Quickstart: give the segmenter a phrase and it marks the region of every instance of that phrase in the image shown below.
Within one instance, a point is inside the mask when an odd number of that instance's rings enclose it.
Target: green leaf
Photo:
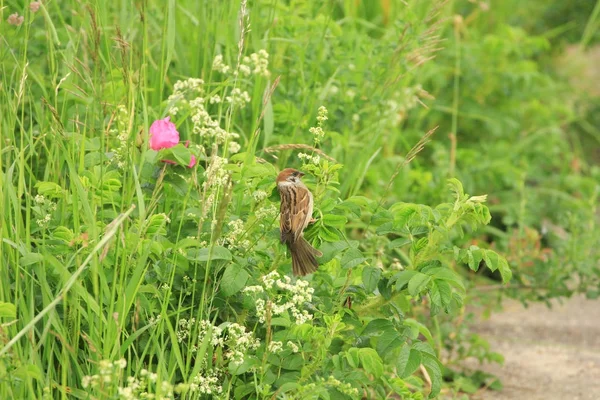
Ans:
[[[442,373],[439,362],[436,357],[426,353],[422,353],[422,363],[429,374],[432,382],[432,386],[431,391],[428,397],[429,399],[437,397],[440,392],[442,383]]]
[[[34,185],[37,188],[38,194],[51,198],[55,198],[62,197],[63,193],[63,190],[61,186],[54,182],[38,182]]]
[[[358,368],[359,364],[360,361],[358,353],[359,349],[354,347],[348,350],[346,354],[346,358],[348,362],[352,368]]]
[[[387,319],[379,318],[378,319],[374,319],[369,322],[361,333],[362,336],[372,336],[381,332],[394,328],[393,322]]]
[[[402,237],[400,238],[395,239],[389,243],[388,244],[387,246],[389,250],[396,248],[404,246],[404,245],[412,243],[412,239]]]
[[[401,346],[405,342],[404,337],[399,334],[396,329],[392,328],[384,331],[382,335],[379,336],[377,343],[377,351],[381,356],[385,358],[386,354],[389,354],[392,350]]]
[[[346,249],[350,247],[347,241],[338,241],[334,242],[327,242],[322,245],[319,250],[323,253],[323,256],[318,259],[320,263],[324,264],[330,261],[334,258],[339,254],[340,254]],[[352,241],[350,243],[352,246]]]
[[[415,331],[423,335],[429,342],[433,342],[433,338],[428,328],[423,324],[414,319],[410,318],[408,318],[404,321],[404,325],[409,327]],[[423,351],[423,349],[420,350]]]
[[[44,376],[38,366],[33,364],[26,364],[28,365],[23,365],[19,367],[11,373],[16,379],[23,381],[27,381],[31,378],[39,381],[43,381]]]
[[[433,277],[434,279],[438,280],[442,280],[446,281],[450,283],[454,286],[460,288],[462,292],[465,292],[465,287],[462,279],[459,274],[448,268],[444,267],[437,267],[430,269],[423,269],[422,271]]]
[[[416,272],[416,273],[410,280],[408,284],[408,289],[409,293],[413,296],[417,296],[427,285],[431,280],[431,276],[424,274],[420,272]]]
[[[381,272],[382,272],[380,268],[366,266],[363,269],[362,274],[362,278],[365,289],[367,293],[372,293],[377,287],[377,285],[381,277]]]
[[[179,144],[169,149],[171,153],[175,159],[178,163],[179,164],[183,166],[187,166],[190,164],[191,160],[191,151],[182,144]]]
[[[232,261],[232,255],[230,251],[226,248],[219,246],[213,246],[211,255],[211,248],[191,249],[188,252],[188,259],[194,261],[205,262],[209,260],[221,260]]]
[[[323,223],[328,226],[337,227],[335,228],[343,229],[345,226],[347,222],[347,218],[346,217],[342,215],[330,214],[326,214],[323,218]]]
[[[464,191],[462,183],[457,179],[456,178],[452,178],[447,180],[448,184],[448,185],[451,191],[454,193],[458,200],[462,199],[465,195],[464,196]]]
[[[440,297],[442,306],[447,307],[450,303],[452,299],[452,290],[449,284],[444,280],[434,280],[435,285],[438,290]]]
[[[373,374],[378,379],[383,373],[383,363],[379,355],[374,349],[370,348],[360,348],[358,352],[359,357],[363,368],[369,373]]]
[[[32,265],[43,261],[44,260],[44,256],[42,254],[30,252],[23,256],[19,259],[19,264],[23,267]]]
[[[397,364],[397,370],[400,377],[405,378],[413,374],[419,367],[421,363],[422,357],[421,352],[417,351],[419,350],[412,349],[410,345],[406,344],[402,348]]]
[[[395,281],[395,290],[400,291],[407,285],[411,278],[415,276],[418,272],[413,270],[407,270],[397,273],[393,278],[394,283]]]
[[[342,236],[337,233],[337,229],[333,228],[329,228],[325,226],[320,226],[318,230],[318,234],[324,241],[329,242],[333,242],[338,241],[341,237]]]
[[[348,269],[360,264],[367,260],[367,258],[363,256],[362,252],[360,250],[353,248],[349,248],[345,253],[341,260],[342,267]]]
[[[230,264],[225,270],[221,280],[220,288],[223,295],[227,297],[232,295],[240,291],[245,285],[250,275],[242,267],[237,264]]]
[[[504,284],[510,281],[512,277],[512,272],[505,258],[501,256],[492,250],[485,250],[483,255],[483,259],[488,267],[491,271],[499,270],[502,277]]]
[[[13,319],[16,318],[16,307],[14,304],[5,302],[0,302],[0,317],[11,318]]]

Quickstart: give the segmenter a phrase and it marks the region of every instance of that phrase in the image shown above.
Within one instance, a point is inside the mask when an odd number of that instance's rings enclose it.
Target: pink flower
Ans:
[[[173,147],[179,143],[179,134],[174,124],[170,121],[170,117],[166,117],[165,119],[154,121],[150,127],[149,131],[150,135],[150,147],[154,150],[159,150]]]
[[[39,1],[34,1],[30,3],[29,7],[32,13],[36,13],[39,9],[41,4]]]
[[[193,168],[196,164],[197,161],[195,156],[192,153],[190,163],[188,166],[188,168]]]
[[[9,16],[7,20],[8,23],[15,26],[19,26],[24,22],[24,18],[23,16],[19,16],[18,13],[14,13]]]

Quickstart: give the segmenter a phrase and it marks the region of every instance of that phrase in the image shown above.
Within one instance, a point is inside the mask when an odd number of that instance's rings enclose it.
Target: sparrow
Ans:
[[[280,220],[281,242],[287,245],[291,253],[293,274],[297,276],[304,276],[317,270],[318,264],[316,257],[321,257],[322,253],[310,245],[303,237],[303,231],[312,220],[313,204],[313,198],[312,194],[300,179],[305,174],[297,170],[291,168],[287,168],[280,172],[276,179],[277,187],[281,197],[280,214]]]

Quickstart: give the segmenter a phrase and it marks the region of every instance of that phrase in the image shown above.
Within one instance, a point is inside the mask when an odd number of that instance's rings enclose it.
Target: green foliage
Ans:
[[[597,212],[600,172],[573,151],[564,128],[578,112],[564,97],[570,88],[544,64],[552,49],[547,38],[512,24],[504,7],[494,14],[465,0],[446,5],[436,1],[286,2],[213,2],[42,2],[38,12],[21,10],[21,3],[7,2],[7,13],[24,13],[23,25],[0,24],[4,45],[0,50],[0,203],[0,398],[135,398],[153,394],[158,398],[398,398],[421,399],[448,393],[472,393],[482,386],[502,387],[492,376],[457,370],[457,362],[472,356],[484,362],[503,362],[482,338],[469,332],[465,305],[477,301],[477,283],[497,279],[499,290],[526,300],[568,295],[578,291],[597,298],[600,279]],[[304,236],[323,253],[318,272],[304,278],[292,278],[290,257],[279,238],[276,172],[292,165],[307,173],[304,180],[315,197],[314,219]],[[156,151],[149,148],[149,125],[168,116],[181,134],[178,145]],[[435,125],[440,132],[429,144],[418,140]]]

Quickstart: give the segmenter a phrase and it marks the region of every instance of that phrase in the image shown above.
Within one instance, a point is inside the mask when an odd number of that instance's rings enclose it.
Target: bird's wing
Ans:
[[[296,186],[295,190],[285,190],[281,191],[281,205],[280,210],[281,214],[280,219],[281,241],[291,241],[295,242],[301,234],[306,224],[307,219],[311,217],[308,213],[311,199],[308,189]]]

